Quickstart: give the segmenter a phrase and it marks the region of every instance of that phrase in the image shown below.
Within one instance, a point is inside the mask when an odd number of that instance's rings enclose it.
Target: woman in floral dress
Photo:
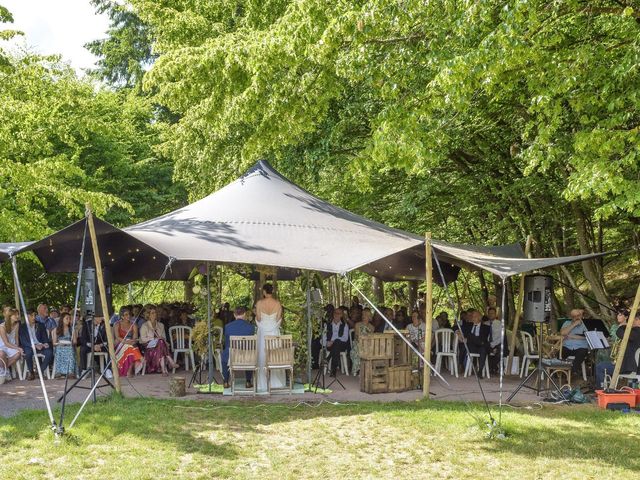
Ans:
[[[360,369],[359,343],[360,337],[369,334],[374,333],[374,327],[371,321],[372,317],[370,308],[365,308],[362,313],[362,320],[355,324],[354,330],[355,334],[351,349],[352,371],[354,376],[357,375]]]

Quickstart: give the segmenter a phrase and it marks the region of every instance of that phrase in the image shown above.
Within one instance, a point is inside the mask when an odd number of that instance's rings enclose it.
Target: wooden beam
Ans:
[[[640,283],[638,287],[627,324],[625,330],[615,363],[614,371],[612,377],[611,384],[616,388],[623,360],[628,343],[631,331],[640,303]]]
[[[107,300],[102,267],[93,217],[89,204],[86,204],[86,220],[88,224],[95,264],[99,291],[102,308],[102,315],[104,319],[106,329],[108,344],[108,349],[116,391],[121,394],[120,378],[115,353],[113,333],[110,323]]]
[[[510,375],[511,373],[513,357],[514,357],[517,334],[519,326],[519,320],[523,310],[525,276],[524,272],[520,277],[518,298],[511,336],[509,343],[509,352],[507,364],[506,374]],[[526,240],[525,251],[525,256],[530,257],[530,254],[532,239],[531,235],[528,235]],[[504,284],[502,288],[505,288]]]
[[[426,282],[425,307],[426,322],[425,341],[424,356],[427,361],[430,361],[431,355],[431,346],[433,315],[433,274],[432,253],[431,232],[425,233],[426,273]],[[429,399],[430,377],[430,369],[426,361],[423,370],[423,396]]]

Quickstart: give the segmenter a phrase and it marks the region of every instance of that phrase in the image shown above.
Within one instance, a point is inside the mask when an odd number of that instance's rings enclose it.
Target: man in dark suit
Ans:
[[[480,312],[476,310],[472,310],[469,315],[472,323],[470,330],[466,338],[466,342],[470,353],[475,353],[479,354],[479,367],[477,374],[482,378],[482,374],[490,347],[490,343],[491,327],[482,323],[482,316]]]
[[[82,372],[87,369],[87,357],[91,350],[92,340],[93,338],[94,352],[108,352],[108,347],[106,329],[103,317],[95,317],[93,321],[85,321],[80,334],[80,368]]]
[[[229,378],[230,374],[228,365],[229,357],[230,336],[250,336],[255,334],[255,327],[245,319],[246,311],[246,307],[238,306],[234,312],[234,320],[226,324],[224,328],[224,349],[221,356],[223,377],[224,381],[224,388],[229,388]],[[252,372],[247,371],[245,374],[246,378],[246,388],[252,388]]]
[[[36,312],[31,309],[27,311],[28,316],[28,320],[27,324],[21,324],[18,332],[20,344],[24,351],[24,357],[27,365],[28,373],[27,379],[32,381],[35,377],[33,371],[33,362],[34,354],[42,354],[44,357],[41,363],[41,368],[43,372],[52,364],[54,356],[53,349],[45,325],[36,321]],[[32,347],[32,340],[35,347],[35,353]]]

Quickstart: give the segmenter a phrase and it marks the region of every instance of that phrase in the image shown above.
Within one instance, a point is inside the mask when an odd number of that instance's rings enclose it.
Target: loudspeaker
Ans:
[[[553,286],[552,277],[547,275],[531,275],[525,277],[525,286],[524,293],[525,293],[523,305],[524,320],[529,322],[540,323],[550,322],[552,311],[552,290]]]
[[[96,277],[96,272],[94,268],[86,268],[83,272],[82,295],[81,293],[82,305],[82,313],[86,316],[103,316],[101,299],[98,288],[98,283]],[[108,269],[104,269],[103,273],[107,303],[109,315],[113,314],[112,297],[112,285],[111,274]]]

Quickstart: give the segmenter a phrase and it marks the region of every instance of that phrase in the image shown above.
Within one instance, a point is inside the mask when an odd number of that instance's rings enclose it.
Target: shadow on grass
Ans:
[[[115,396],[102,400],[95,406],[88,405],[72,432],[87,441],[112,444],[150,441],[174,447],[177,452],[192,453],[233,460],[243,456],[242,448],[234,439],[235,435],[269,436],[265,426],[322,418],[327,419],[360,415],[380,415],[379,421],[421,431],[441,431],[443,427],[465,433],[475,422],[475,418],[487,417],[481,405],[450,402],[377,403],[372,402],[337,405],[326,404],[314,407],[285,403],[263,404],[256,401],[229,402],[138,399],[124,399]],[[474,445],[491,455],[509,453],[522,458],[544,457],[574,461],[596,460],[603,464],[637,471],[640,467],[640,458],[634,453],[638,440],[630,437],[637,433],[640,418],[599,411],[592,408],[551,408],[535,411],[505,411],[504,417],[509,439],[502,441],[490,441],[483,438],[480,430]],[[26,410],[15,417],[0,421],[0,444],[16,443],[21,445],[41,436],[46,429],[46,413]],[[73,418],[78,407],[74,405],[68,411],[68,419]],[[224,436],[224,431],[234,435]]]

